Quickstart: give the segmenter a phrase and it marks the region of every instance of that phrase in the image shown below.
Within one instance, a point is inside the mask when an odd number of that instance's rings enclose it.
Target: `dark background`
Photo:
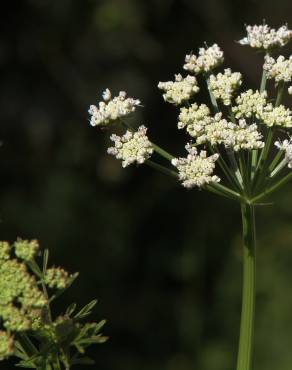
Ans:
[[[1,85],[0,107],[1,171],[0,194],[1,238],[12,241],[17,237],[38,238],[43,248],[49,248],[53,263],[81,273],[78,281],[57,304],[56,312],[61,312],[65,305],[75,300],[81,305],[96,297],[99,303],[94,313],[94,320],[106,318],[108,322],[104,331],[110,338],[109,342],[90,351],[96,362],[96,370],[233,370],[237,351],[241,293],[241,233],[239,206],[210,194],[195,190],[187,191],[174,181],[144,166],[122,170],[119,162],[106,154],[109,133],[88,126],[88,105],[97,103],[104,88],[109,86],[115,93],[123,89],[142,100],[144,107],[132,118],[133,122],[147,124],[151,138],[175,154],[181,154],[187,137],[176,129],[177,109],[164,102],[156,86],[158,82],[172,79],[174,73],[181,72],[185,54],[207,43],[217,42],[225,51],[225,65],[244,74],[246,84],[255,89],[259,84],[262,57],[249,48],[243,48],[234,42],[245,35],[244,24],[258,24],[265,18],[268,24],[277,27],[287,22],[292,26],[292,1],[232,1],[112,0],[104,1],[82,0],[28,0],[5,2],[9,9],[1,10],[1,40],[0,53]],[[292,185],[272,197],[275,205],[258,209],[258,283],[255,369],[260,370],[292,370],[292,312]],[[3,361],[1,369],[10,369],[9,364]]]

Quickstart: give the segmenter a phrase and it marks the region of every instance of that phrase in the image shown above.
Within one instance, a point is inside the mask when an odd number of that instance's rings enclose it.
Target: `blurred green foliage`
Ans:
[[[264,17],[273,27],[288,22],[292,26],[291,4],[289,0],[248,1],[128,0],[26,0],[8,3],[0,25],[2,38],[0,56],[2,94],[0,98],[1,180],[0,187],[1,239],[36,238],[51,251],[52,260],[72,271],[80,271],[80,278],[64,298],[64,306],[73,300],[82,305],[95,295],[99,300],[97,319],[107,317],[106,335],[110,336],[110,341],[90,354],[96,361],[96,367],[105,370],[233,370],[237,348],[241,293],[241,260],[240,215],[237,205],[200,191],[186,191],[173,181],[144,167],[121,170],[119,162],[105,154],[109,136],[88,126],[88,105],[96,102],[105,86],[115,91],[125,89],[130,95],[141,99],[145,107],[134,118],[134,122],[146,124],[155,140],[173,153],[181,153],[186,137],[176,129],[176,109],[164,103],[156,86],[159,80],[168,80],[181,69],[184,55],[191,50],[196,50],[205,40],[210,44],[216,41],[225,51],[226,65],[243,73],[247,84],[258,87],[262,57],[234,43],[244,34],[244,23],[260,23]],[[288,186],[272,198],[276,205],[258,208],[258,288],[255,369],[260,370],[290,370],[292,362],[291,342],[292,334],[292,186]],[[9,369],[8,364],[1,364],[3,369]]]

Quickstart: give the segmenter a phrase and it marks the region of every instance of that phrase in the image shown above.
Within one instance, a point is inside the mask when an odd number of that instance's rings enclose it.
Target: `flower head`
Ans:
[[[287,139],[282,142],[278,141],[275,142],[275,146],[280,150],[283,150],[285,153],[285,158],[288,164],[288,167],[291,168],[292,168],[292,143],[291,139],[289,140],[288,141]]]
[[[185,59],[185,63],[183,67],[186,70],[192,73],[198,74],[201,73],[205,73],[209,72],[224,62],[223,52],[217,44],[213,44],[210,48],[199,48],[199,55],[197,56],[193,54],[186,55]]]
[[[264,109],[261,114],[260,117],[261,121],[265,124],[270,127],[275,126],[288,127],[292,127],[292,111],[284,106],[285,105],[281,105],[274,107],[270,102]]]
[[[267,102],[267,93],[265,92],[260,93],[259,91],[254,91],[250,89],[245,92],[241,93],[236,99],[236,106],[233,107],[232,110],[236,118],[249,118],[253,116],[260,118],[265,106]]]
[[[6,329],[13,331],[21,331],[31,329],[31,321],[29,316],[29,312],[37,308],[41,308],[48,302],[40,289],[34,276],[30,274],[26,266],[23,262],[19,262],[16,258],[12,258],[10,254],[12,249],[7,242],[0,242],[0,250],[5,251],[5,258],[1,260],[0,267],[0,317],[3,321],[3,324]]]
[[[239,43],[242,45],[248,45],[252,47],[252,48],[268,50],[274,48],[281,47],[287,44],[292,38],[292,31],[288,29],[286,25],[281,26],[278,30],[274,29],[265,24],[262,25],[246,26],[247,36],[240,40]]]
[[[196,93],[199,91],[199,87],[197,85],[197,81],[195,77],[188,75],[187,77],[183,78],[181,74],[177,74],[175,77],[175,81],[159,82],[158,88],[164,91],[163,97],[165,101],[177,105],[179,105],[188,100]]]
[[[281,55],[276,59],[272,58],[274,57],[266,56],[265,58],[265,62],[263,66],[263,68],[266,72],[268,80],[269,79],[273,79],[277,82],[283,81],[284,82],[290,82],[292,77],[292,57],[291,55],[289,59],[285,59],[285,57]]]
[[[114,135],[116,134],[111,135],[111,139],[114,143],[114,147],[108,148],[108,153],[112,155],[116,156],[116,158],[122,160],[122,166],[125,167],[135,162],[139,164],[143,163],[152,155],[153,151],[153,147],[146,134],[148,129],[143,125],[138,128],[137,132],[132,132],[128,130],[126,132],[123,136]]]
[[[213,182],[219,182],[220,178],[213,174],[215,167],[215,163],[219,156],[219,154],[215,154],[208,157],[206,151],[202,151],[198,153],[197,149],[190,144],[187,144],[186,147],[188,154],[186,158],[176,158],[172,159],[172,164],[178,169],[179,173],[179,179],[184,187],[189,188],[196,187],[194,186],[200,187]]]
[[[211,74],[209,82],[210,84],[210,89],[215,97],[217,99],[222,101],[224,105],[230,105],[232,97],[234,93],[240,86],[242,82],[241,77],[242,77],[241,73],[237,72],[232,73],[230,68],[224,70],[224,73],[218,73],[216,76]]]
[[[39,245],[37,240],[31,240],[31,241],[19,239],[14,243],[15,252],[16,256],[21,259],[25,261],[29,261],[33,259],[36,255],[39,249]]]
[[[46,270],[45,279],[44,279],[46,284],[51,288],[61,289],[65,289],[69,284],[71,280],[72,276],[73,275],[69,275],[69,273],[63,269],[59,267],[53,267]]]
[[[105,126],[135,111],[136,107],[140,105],[140,100],[131,98],[126,96],[126,92],[121,91],[117,97],[112,98],[110,90],[106,89],[102,95],[104,100],[98,103],[99,106],[91,105],[88,111],[91,116],[90,123],[93,126]]]
[[[199,135],[204,131],[204,127],[210,123],[211,121],[210,111],[207,105],[203,104],[199,105],[194,102],[190,107],[186,108],[186,107],[181,108],[180,110],[178,126],[179,129],[186,127],[187,132],[193,137],[197,137]]]

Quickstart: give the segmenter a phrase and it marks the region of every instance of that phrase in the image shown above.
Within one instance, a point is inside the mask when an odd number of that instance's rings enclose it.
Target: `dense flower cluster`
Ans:
[[[159,82],[158,88],[164,91],[163,97],[165,101],[177,105],[179,105],[188,100],[196,93],[199,91],[199,86],[198,88],[196,77],[187,75],[184,79],[180,73],[175,76],[175,81]]]
[[[209,72],[224,62],[223,52],[217,44],[213,44],[210,48],[199,48],[199,55],[197,56],[193,54],[186,55],[185,59],[185,63],[183,68],[188,71],[195,74],[203,73],[207,73]]]
[[[61,289],[65,289],[69,284],[71,280],[72,275],[69,275],[68,272],[63,269],[59,267],[53,267],[48,269],[47,268],[46,273],[44,279],[45,283],[51,288]]]
[[[239,119],[240,118],[249,118],[254,116],[259,119],[260,119],[264,108],[267,102],[267,93],[265,92],[260,93],[259,91],[254,91],[250,89],[245,92],[241,93],[236,99],[236,106],[232,107],[232,110],[235,115],[235,118]]]
[[[284,106],[285,105],[280,105],[276,107],[274,107],[270,102],[264,109],[260,117],[263,123],[270,127],[275,126],[288,127],[286,128],[292,127],[292,111]]]
[[[263,67],[266,72],[268,80],[269,79],[274,79],[277,83],[281,81],[286,82],[287,82],[291,81],[292,75],[292,57],[291,55],[289,59],[285,59],[285,57],[281,55],[276,59],[274,59],[274,58],[270,56],[266,56],[265,58],[265,62],[263,66]]]
[[[283,46],[287,44],[292,38],[292,31],[288,29],[286,25],[282,26],[277,30],[272,28],[265,24],[262,25],[246,26],[247,36],[240,40],[239,43],[243,45],[248,45],[253,48],[269,50],[270,49]]]
[[[188,154],[186,158],[175,158],[171,161],[173,165],[178,169],[179,175],[179,179],[184,187],[189,188],[196,187],[194,186],[200,187],[213,182],[219,182],[220,178],[213,174],[215,163],[219,156],[219,154],[215,154],[208,157],[206,151],[202,151],[198,153],[197,149],[190,144],[187,144],[186,147]]]
[[[215,76],[216,75],[211,75],[209,80],[210,88],[215,98],[222,101],[224,105],[231,105],[231,100],[235,92],[240,86],[242,82],[241,77],[242,77],[241,73],[237,72],[232,73],[230,68],[224,70],[224,73],[219,73]]]
[[[231,148],[235,151],[242,149],[259,149],[263,147],[262,136],[258,130],[257,125],[255,124],[248,125],[244,119],[239,120],[238,124],[228,121],[222,117],[222,113],[217,113],[214,117],[210,116],[210,111],[207,106],[203,105],[203,104],[199,106],[195,103],[188,108],[181,108],[179,127],[180,128],[186,127],[187,132],[195,139],[197,144],[209,143],[213,146],[218,144],[222,144],[226,147]]]
[[[39,250],[39,245],[37,240],[30,240],[32,241],[18,239],[14,244],[15,252],[16,256],[21,259],[25,261],[29,261],[33,260],[36,256]]]
[[[25,264],[12,257],[11,256],[12,247],[6,242],[0,242],[0,318],[2,318],[3,326],[7,329],[13,331],[19,331],[28,330],[31,326],[31,321],[28,313],[33,309],[43,307],[46,303],[46,299],[42,292],[39,288],[36,280],[34,276],[30,274]]]
[[[128,130],[123,136],[114,135],[116,134],[111,135],[111,140],[115,143],[114,147],[108,148],[108,153],[112,155],[116,156],[116,158],[122,160],[122,166],[125,167],[135,162],[139,164],[143,163],[152,155],[153,151],[153,147],[146,134],[148,129],[144,126],[140,126],[136,132],[132,132]]]
[[[90,123],[93,126],[102,126],[107,125],[135,111],[136,107],[140,105],[140,100],[126,97],[126,92],[121,91],[117,97],[112,98],[110,90],[106,89],[103,93],[103,97],[104,101],[99,102],[97,106],[91,105],[88,112],[91,116]]]
[[[275,146],[279,149],[284,151],[285,153],[285,159],[287,163],[289,168],[292,168],[292,141],[287,139],[282,142],[278,141],[275,142]]]

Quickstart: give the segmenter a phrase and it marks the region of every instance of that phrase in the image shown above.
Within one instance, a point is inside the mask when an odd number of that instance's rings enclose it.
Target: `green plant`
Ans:
[[[51,306],[58,297],[68,289],[77,277],[79,273],[71,274],[59,267],[48,267],[48,261],[49,255],[48,250],[44,250],[41,268],[35,260],[40,254],[38,242],[34,240],[29,241],[19,239],[11,245],[7,242],[0,242],[0,322],[2,326],[0,333],[0,360],[8,359],[13,356],[19,360],[17,366],[25,368],[32,368],[42,370],[50,370],[71,369],[73,365],[84,364],[91,364],[92,360],[84,355],[88,346],[97,343],[102,343],[108,339],[100,333],[105,321],[87,323],[85,319],[90,315],[97,301],[92,301],[76,313],[77,306],[75,303],[71,305],[60,315],[54,318],[51,311]]]
[[[227,68],[223,73],[213,74],[214,69],[220,66],[224,60],[223,52],[217,44],[200,48],[198,55],[190,54],[185,57],[184,69],[190,73],[184,78],[181,74],[177,74],[174,81],[161,82],[157,85],[163,92],[163,97],[166,102],[179,106],[178,126],[180,130],[185,129],[191,140],[186,146],[187,156],[177,158],[151,141],[147,135],[147,127],[141,126],[137,129],[132,128],[126,117],[141,105],[139,100],[127,97],[125,91],[113,98],[109,89],[104,90],[103,101],[90,107],[91,125],[120,130],[126,128],[125,135],[114,134],[110,137],[114,144],[107,152],[122,160],[122,166],[145,163],[151,167],[179,180],[184,187],[203,189],[237,202],[241,208],[243,232],[243,279],[242,308],[237,370],[248,370],[252,369],[255,307],[256,245],[255,207],[262,205],[261,200],[280,188],[292,178],[292,173],[287,171],[292,168],[292,143],[290,139],[278,140],[273,144],[280,150],[275,154],[272,146],[274,138],[288,133],[292,126],[292,112],[281,103],[287,83],[292,81],[292,56],[287,60],[283,55],[275,59],[271,56],[292,39],[292,31],[283,25],[277,31],[264,24],[259,26],[246,26],[247,36],[238,42],[256,49],[264,54],[263,72],[259,89],[239,92],[242,82],[242,75]],[[194,96],[200,91],[197,76],[205,82],[205,86],[209,95],[211,108],[207,105],[194,102]],[[172,164],[173,168],[149,159],[155,153]],[[272,88],[267,89],[267,80],[274,81],[276,92]],[[219,166],[218,175],[214,175],[215,163]],[[292,86],[287,91],[292,95]]]

